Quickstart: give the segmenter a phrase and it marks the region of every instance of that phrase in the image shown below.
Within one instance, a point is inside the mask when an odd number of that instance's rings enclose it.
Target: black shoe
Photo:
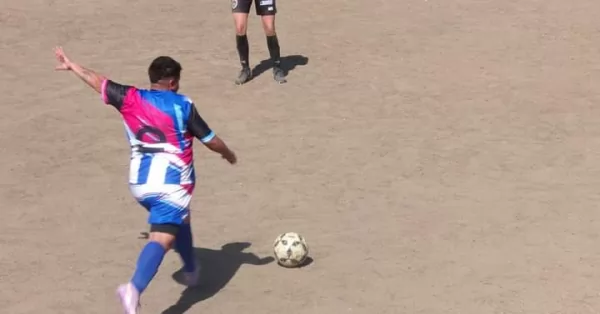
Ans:
[[[251,79],[252,75],[252,72],[250,68],[248,67],[244,67],[239,73],[237,78],[235,82],[236,85],[241,85],[247,82]]]
[[[280,84],[283,84],[287,82],[285,75],[285,73],[282,68],[278,66],[274,66],[273,69],[273,76],[274,80]]]

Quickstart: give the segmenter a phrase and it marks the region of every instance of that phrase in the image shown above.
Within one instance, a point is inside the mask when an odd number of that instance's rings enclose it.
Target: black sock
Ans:
[[[268,36],[266,37],[267,41],[267,44],[270,56],[274,66],[280,66],[280,48],[278,40],[277,35],[271,35],[273,36]]]
[[[243,68],[249,68],[249,45],[247,35],[236,35],[236,44],[239,57],[240,58],[240,62]]]

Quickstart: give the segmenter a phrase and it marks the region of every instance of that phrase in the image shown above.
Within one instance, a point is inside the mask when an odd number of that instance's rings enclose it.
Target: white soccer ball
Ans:
[[[286,232],[277,237],[274,242],[274,254],[276,259],[281,266],[290,268],[300,266],[306,261],[309,252],[306,240],[300,234],[293,232]]]

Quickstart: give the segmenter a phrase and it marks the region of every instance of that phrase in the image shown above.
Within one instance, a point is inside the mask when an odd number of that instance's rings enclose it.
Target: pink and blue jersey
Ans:
[[[138,89],[136,87],[121,85],[107,79],[102,85],[101,93],[104,102],[116,108],[121,114],[131,148],[129,179],[130,188],[133,195],[150,213],[149,224],[181,224],[189,213],[189,207],[195,183],[195,175],[193,157],[193,139],[197,138],[206,144],[216,135],[198,113],[194,103],[185,96],[171,91]]]

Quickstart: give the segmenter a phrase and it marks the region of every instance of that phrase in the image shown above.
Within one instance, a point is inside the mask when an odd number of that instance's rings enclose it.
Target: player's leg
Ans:
[[[139,254],[134,274],[129,282],[120,286],[117,291],[126,314],[136,314],[139,308],[139,302],[141,294],[143,293],[155,276],[163,260],[165,255],[172,246],[175,241],[176,236],[180,228],[178,224],[162,223],[151,224],[149,240]]]
[[[131,282],[140,294],[144,292],[156,274],[165,255],[172,246],[175,241],[176,236],[181,226],[174,224],[152,224],[150,231],[149,240],[145,247],[142,250],[138,258],[136,269],[132,277]]]
[[[193,249],[193,238],[190,220],[190,216],[189,215],[181,226],[180,224],[180,229],[175,239],[174,248],[180,256],[183,264],[183,275],[184,284],[188,286],[195,286],[198,284],[200,275],[200,266],[196,262]]]
[[[280,47],[275,27],[275,18],[277,11],[276,4],[276,0],[256,0],[256,12],[261,18],[263,29],[266,36],[267,45],[272,63],[273,63],[273,73],[275,81],[282,83],[286,83],[285,73],[281,67],[280,52]]]
[[[180,256],[183,263],[183,284],[190,286],[196,286],[199,280],[200,268],[196,263],[194,254],[192,230],[191,229],[191,218],[189,209],[192,197],[193,189],[193,184],[188,184],[184,185],[169,185],[165,187],[165,191],[169,191],[160,199],[166,203],[176,205],[176,207],[164,206],[161,209],[153,219],[156,221],[172,223],[178,225],[178,230],[172,245]]]
[[[242,68],[235,81],[238,86],[250,80],[252,74],[249,63],[249,44],[247,36],[247,31],[248,17],[252,3],[252,0],[232,0],[232,11],[236,33],[236,46],[240,62]]]
[[[189,201],[191,197],[184,189],[177,185],[164,185],[157,189],[148,185],[132,185],[131,190],[133,195],[149,212],[148,222],[150,226],[149,240],[139,255],[134,273],[130,281],[120,286],[117,291],[125,313],[130,314],[136,314],[139,307],[140,296],[145,290],[156,275],[165,255],[174,244],[182,225],[186,220],[189,214]]]

